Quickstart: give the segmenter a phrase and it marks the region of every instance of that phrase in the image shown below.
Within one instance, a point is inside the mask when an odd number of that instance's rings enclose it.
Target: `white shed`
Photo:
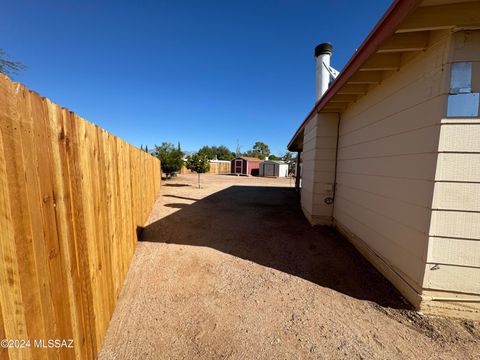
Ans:
[[[282,161],[265,160],[267,161],[263,161],[260,165],[259,172],[259,176],[266,177],[287,177],[288,175],[288,164]]]

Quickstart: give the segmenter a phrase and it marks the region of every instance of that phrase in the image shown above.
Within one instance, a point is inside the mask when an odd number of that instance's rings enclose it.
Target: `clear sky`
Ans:
[[[390,4],[390,0],[359,1],[349,0],[326,1],[288,0],[173,0],[165,1],[143,0],[127,1],[18,0],[3,2],[0,26],[0,45],[13,59],[22,61],[29,68],[14,78],[34,90],[135,145],[180,141],[183,150],[195,150],[204,145],[225,145],[235,150],[237,139],[243,151],[250,149],[255,141],[265,141],[276,155],[284,153],[288,142],[313,105],[315,93],[315,73],[313,50],[318,43],[329,41],[334,44],[333,67],[342,68]]]

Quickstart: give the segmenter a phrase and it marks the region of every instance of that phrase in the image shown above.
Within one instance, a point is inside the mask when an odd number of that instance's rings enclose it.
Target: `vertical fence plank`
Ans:
[[[30,94],[31,108],[34,115],[35,148],[38,149],[36,158],[38,173],[37,177],[39,185],[41,198],[42,228],[44,236],[46,259],[38,259],[47,262],[48,274],[50,281],[49,295],[46,299],[50,302],[54,318],[53,327],[48,328],[47,338],[69,339],[73,338],[70,309],[68,298],[68,290],[67,275],[65,271],[65,262],[62,256],[60,240],[58,231],[56,214],[57,198],[53,181],[55,169],[55,164],[53,158],[52,137],[50,121],[47,102],[35,94]],[[60,354],[60,348],[50,353]]]
[[[67,160],[66,148],[66,144],[69,134],[65,122],[66,111],[51,103],[46,101],[48,112],[51,137],[52,160],[53,170],[53,186],[56,200],[55,205],[55,210],[57,229],[60,247],[60,255],[63,261],[66,275],[68,296],[67,300],[69,305],[71,317],[72,329],[72,335],[76,344],[75,351],[76,359],[86,355],[84,343],[81,340],[81,333],[84,331],[82,318],[83,314],[80,292],[81,291],[78,271],[75,241],[73,226],[73,216],[71,202],[72,198],[70,189],[69,176],[69,168]],[[63,349],[62,353],[66,354],[69,350]],[[69,334],[61,335],[67,337]]]
[[[27,264],[29,257],[34,270],[27,276],[22,276],[22,282],[25,281],[24,294],[31,295],[23,299],[26,309],[26,315],[29,337],[35,339],[44,339],[48,328],[56,323],[51,302],[47,301],[50,291],[50,281],[48,263],[44,260],[48,257],[45,246],[45,234],[43,230],[43,221],[40,188],[38,178],[38,164],[37,157],[38,151],[36,139],[38,135],[36,131],[31,103],[32,94],[26,88],[21,88],[21,96],[16,96],[15,108],[19,113],[19,125],[20,131],[19,136],[21,143],[24,166],[24,179],[25,183],[20,185],[26,189],[26,194],[28,217],[25,213],[25,219],[29,221],[30,232],[29,239],[32,243],[24,242],[22,251],[19,247],[16,255],[24,259],[23,263]],[[31,348],[33,358],[48,358],[43,350]],[[43,316],[37,319],[28,315],[39,311]],[[33,324],[28,323],[29,319]]]
[[[95,151],[93,125],[89,123],[78,121],[79,117],[77,120],[82,136],[79,143],[80,147],[79,153],[81,160],[79,165],[84,176],[82,184],[83,192],[83,206],[85,217],[87,252],[89,259],[90,280],[92,284],[93,300],[93,312],[95,331],[95,349],[99,350],[102,337],[102,329],[105,323],[103,308],[102,279],[100,275],[101,265],[101,259],[98,252],[98,244],[99,238],[97,230],[96,217],[97,216],[95,207],[96,201],[95,180],[96,174],[93,166],[95,161]]]
[[[12,209],[10,189],[11,185],[9,179],[9,171],[13,171],[7,165],[14,161],[12,154],[8,148],[12,146],[12,126],[10,120],[8,91],[6,88],[6,84],[2,84],[0,104],[0,203],[0,245],[0,285],[2,290],[0,293],[3,327],[5,331],[5,338],[27,337],[27,328],[23,304],[22,293],[15,243],[14,216]],[[8,352],[11,358],[17,356],[21,358],[28,358],[28,352],[26,349],[19,352],[9,349]]]
[[[84,184],[85,172],[80,165],[82,158],[80,152],[83,133],[81,131],[81,123],[74,113],[68,111],[66,121],[66,125],[68,137],[68,145],[66,148],[69,173],[69,181],[71,192],[71,208],[73,227],[73,236],[70,240],[75,248],[78,278],[80,285],[79,301],[82,305],[83,313],[82,317],[84,332],[81,336],[81,343],[85,348],[86,358],[92,358],[96,355],[95,326],[95,320],[93,302],[93,285],[91,280],[90,261],[87,239],[87,231],[85,215],[83,185]]]

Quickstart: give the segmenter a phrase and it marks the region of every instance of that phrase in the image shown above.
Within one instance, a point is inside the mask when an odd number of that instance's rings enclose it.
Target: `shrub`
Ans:
[[[177,148],[171,143],[164,142],[159,146],[155,145],[155,149],[153,155],[157,157],[161,162],[161,167],[162,171],[168,179],[170,177],[180,170],[183,164],[183,152],[182,152],[179,143]]]

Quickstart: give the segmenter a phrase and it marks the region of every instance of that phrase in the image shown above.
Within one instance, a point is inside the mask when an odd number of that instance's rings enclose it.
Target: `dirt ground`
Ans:
[[[425,316],[413,311],[394,288],[336,231],[325,227],[311,227],[300,212],[292,181],[288,179],[250,178],[220,175],[202,175],[202,189],[196,188],[197,175],[182,175],[165,183],[139,243],[105,339],[99,359],[311,359],[480,359],[480,322]]]

